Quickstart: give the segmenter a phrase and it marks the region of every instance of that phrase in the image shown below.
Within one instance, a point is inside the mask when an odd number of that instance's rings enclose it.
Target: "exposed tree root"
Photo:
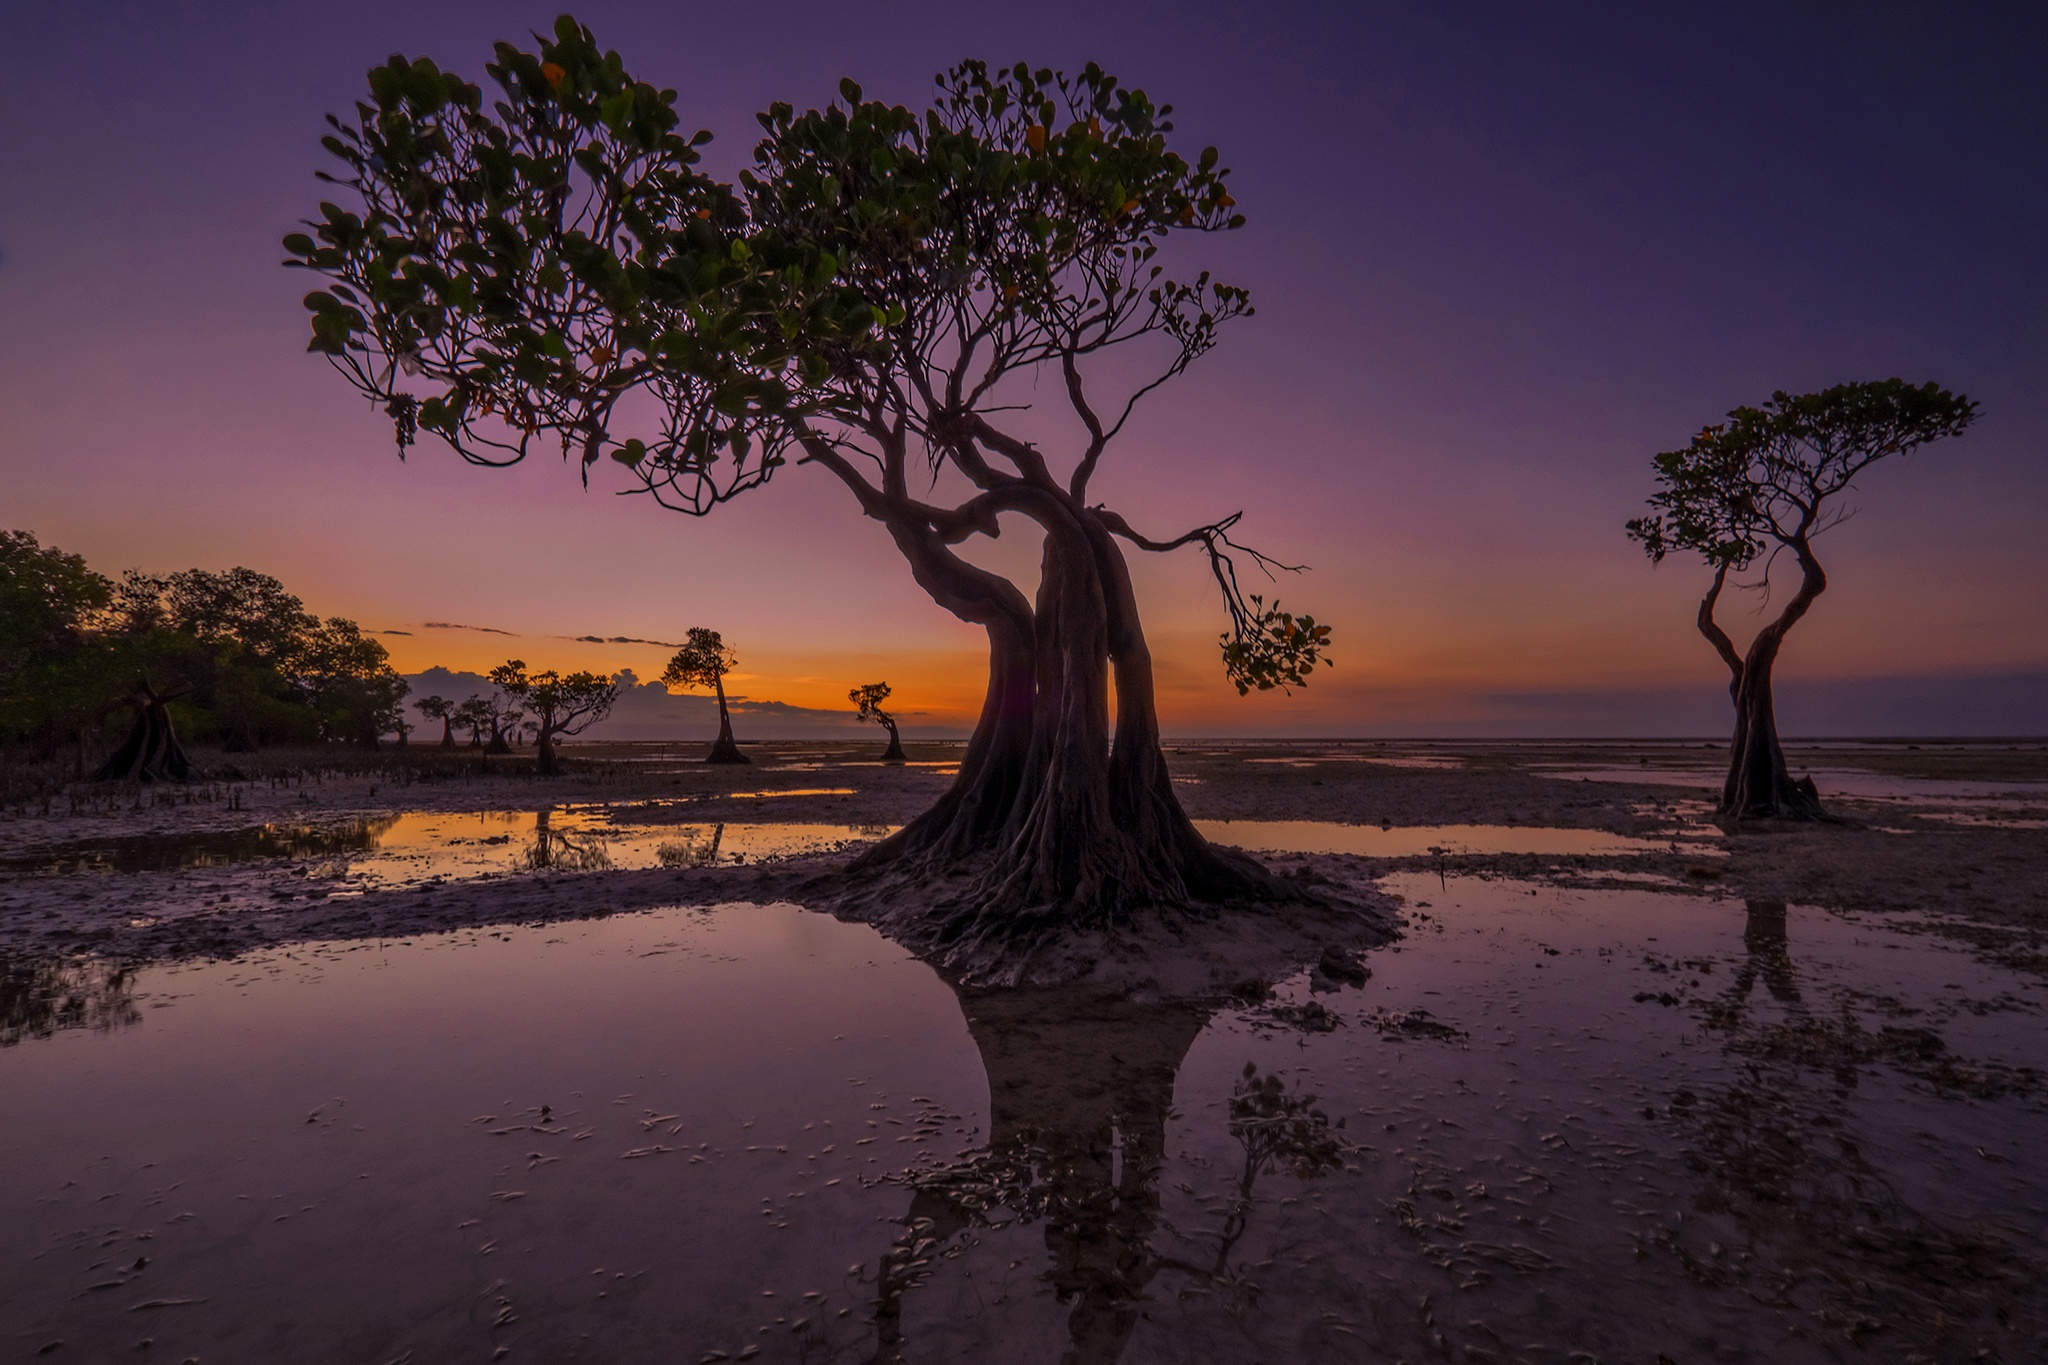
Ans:
[[[1211,849],[1237,891],[1214,897],[1141,895],[1128,886],[1112,897],[1034,903],[1022,898],[1021,881],[992,855],[965,858],[946,868],[912,860],[859,864],[844,876],[804,888],[805,903],[875,927],[964,984],[980,987],[1041,986],[1085,981],[1154,998],[1223,994],[1248,979],[1276,980],[1317,959],[1330,945],[1353,948],[1387,943],[1396,933],[1391,908],[1373,893],[1277,877],[1243,854]]]
[[[167,705],[179,693],[158,693],[144,677],[124,701],[135,713],[134,725],[122,746],[91,776],[94,781],[132,780],[146,783],[190,780],[197,774],[176,733]]]
[[[730,733],[722,733],[707,752],[704,762],[711,764],[732,764],[743,765],[748,764],[752,761],[740,751]]]

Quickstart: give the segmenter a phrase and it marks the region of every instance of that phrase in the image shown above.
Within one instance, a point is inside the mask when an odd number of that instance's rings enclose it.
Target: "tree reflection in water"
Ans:
[[[1068,1309],[1063,1363],[1109,1365],[1120,1358],[1138,1319],[1148,1284],[1161,1269],[1180,1272],[1237,1297],[1257,1292],[1231,1274],[1230,1256],[1246,1225],[1258,1176],[1278,1168],[1307,1179],[1340,1165],[1350,1148],[1310,1096],[1293,1093],[1249,1064],[1232,1097],[1230,1125],[1245,1158],[1221,1229],[1187,1241],[1214,1241],[1213,1253],[1195,1261],[1163,1254],[1152,1245],[1161,1220],[1158,1184],[1177,1070],[1216,1007],[1184,1002],[1142,1004],[1076,989],[982,992],[961,988],[961,1005],[989,1079],[991,1130],[988,1144],[945,1163],[899,1176],[914,1192],[901,1234],[880,1263],[874,1312],[876,1365],[909,1361],[903,1323],[905,1299],[939,1269],[963,1232],[1017,1224],[1042,1224],[1049,1265],[1042,1277]]]
[[[716,864],[725,828],[724,822],[713,826],[708,834],[687,836],[659,844],[655,851],[657,860],[662,866],[671,868],[712,866]]]
[[[1693,1201],[1700,1214],[1732,1218],[1748,1245],[1723,1251],[1671,1233],[1660,1238],[1697,1283],[1745,1290],[1766,1303],[1819,1321],[1819,1335],[1860,1345],[1873,1337],[1908,1359],[2003,1359],[2015,1310],[2032,1301],[2025,1317],[2040,1320],[2040,1271],[2007,1240],[1984,1226],[1952,1227],[1914,1205],[1861,1150],[1852,1100],[1862,1078],[1879,1066],[1915,1076],[1952,1101],[1965,1093],[1987,1099],[2016,1087],[2017,1073],[1952,1058],[1938,1034],[1924,1028],[1864,1028],[1846,997],[1833,1009],[1816,1009],[1802,992],[1788,945],[1786,903],[1753,899],[1746,904],[1745,957],[1728,989],[1706,1002],[1705,1025],[1743,1065],[1736,1082],[1700,1101],[1681,1091],[1674,1112],[1688,1120],[1694,1144],[1685,1156],[1700,1182]],[[1778,1007],[1772,1020],[1755,1017],[1755,985],[1761,981]]]
[[[59,1030],[83,1028],[105,1033],[140,1022],[140,1013],[133,999],[134,969],[130,966],[94,958],[31,957],[19,959],[0,958],[0,1047],[10,1047],[32,1038],[47,1038]]]
[[[588,871],[609,869],[612,865],[606,841],[602,836],[585,831],[558,830],[551,825],[551,810],[543,809],[536,813],[534,841],[523,855],[524,866],[530,870]]]

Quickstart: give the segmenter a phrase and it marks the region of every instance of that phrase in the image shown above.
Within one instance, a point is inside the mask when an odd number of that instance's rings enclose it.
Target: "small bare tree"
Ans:
[[[1698,627],[1730,670],[1736,721],[1720,812],[1725,818],[1821,819],[1825,813],[1812,779],[1791,780],[1777,734],[1770,676],[1786,633],[1804,616],[1828,584],[1811,542],[1853,513],[1837,501],[1872,463],[1963,432],[1977,416],[1977,404],[1930,383],[1918,387],[1896,380],[1844,384],[1804,396],[1777,392],[1761,407],[1739,407],[1692,439],[1688,447],[1654,457],[1660,490],[1648,500],[1654,514],[1627,522],[1627,531],[1656,563],[1679,548],[1699,553],[1715,573],[1697,615]],[[1714,616],[1727,576],[1763,561],[1767,589],[1769,564],[1784,551],[1793,555],[1801,572],[1800,586],[1774,619],[1757,632],[1746,653],[1739,651]]]
[[[737,655],[725,645],[719,632],[701,627],[693,627],[688,630],[685,643],[672,658],[662,676],[662,683],[671,688],[709,688],[715,693],[719,710],[720,732],[704,761],[715,764],[744,764],[750,761],[737,747],[732,730],[723,679],[737,664]]]
[[[873,721],[885,727],[890,740],[881,761],[887,763],[903,763],[905,759],[895,718],[882,708],[882,704],[891,694],[891,687],[884,681],[857,686],[849,691],[849,700],[856,704],[858,718],[863,721]]]

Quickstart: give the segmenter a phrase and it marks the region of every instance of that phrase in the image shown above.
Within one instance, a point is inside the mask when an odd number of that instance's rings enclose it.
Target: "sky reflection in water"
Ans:
[[[656,912],[592,922],[295,949],[217,965],[44,975],[82,1001],[5,1037],[1,1200],[0,1331],[95,1359],[155,1337],[157,1357],[418,1360],[683,1358],[759,1345],[761,1360],[1220,1360],[1472,1357],[1829,1360],[1860,1343],[1881,1357],[2029,1359],[2043,1345],[2048,1139],[2035,1068],[2044,1064],[2037,985],[1927,938],[1803,908],[1423,875],[1398,878],[1413,924],[1363,988],[1316,994],[1298,977],[1265,1006],[1138,1005],[1075,993],[961,994],[871,931],[783,906]],[[18,963],[8,971],[10,1014],[35,995]]]
[[[268,858],[324,864],[327,877],[359,890],[541,871],[621,870],[739,863],[826,852],[891,834],[894,826],[779,822],[634,823],[629,813],[598,806],[574,806],[536,811],[404,812],[303,827],[275,824],[236,830],[126,837],[28,851],[7,861],[6,868],[49,875],[102,874],[220,867]],[[1634,838],[1596,829],[1474,825],[1375,826],[1300,820],[1197,820],[1194,824],[1209,839],[1261,852],[1358,854],[1392,858],[1442,854],[1626,855],[1680,850],[1710,856],[1718,851],[1701,841],[1720,832],[1703,825],[1678,841]]]

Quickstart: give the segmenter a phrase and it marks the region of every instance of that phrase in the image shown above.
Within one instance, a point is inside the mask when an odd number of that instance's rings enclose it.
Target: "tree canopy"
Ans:
[[[892,719],[882,706],[891,694],[892,688],[884,681],[857,686],[849,691],[849,700],[856,705],[858,719],[865,721],[875,721],[879,723],[890,723]]]
[[[998,514],[1058,515],[1042,495],[1055,489],[1077,503],[1141,400],[1209,351],[1223,325],[1253,313],[1248,293],[1202,273],[1176,281],[1157,258],[1169,234],[1241,227],[1216,148],[1188,161],[1167,146],[1172,111],[1090,63],[1077,75],[969,60],[938,76],[936,100],[923,113],[867,98],[850,79],[824,110],[770,104],[752,166],[727,186],[697,169],[708,131],[683,135],[674,92],[638,81],[568,15],[530,52],[499,42],[486,69],[496,98],[426,58],[395,57],[370,73],[370,99],[324,138],[359,206],[331,204],[284,242],[292,263],[330,278],[306,297],[316,350],[391,416],[401,453],[425,430],[477,464],[508,464],[551,442],[585,471],[609,455],[662,503],[698,515],[766,483],[788,462],[821,464],[846,483],[869,515],[950,542],[997,533]],[[1240,692],[1301,685],[1323,656],[1330,630],[1240,591],[1233,556],[1280,568],[1231,539],[1234,516],[1155,542],[1110,512],[1104,524],[1146,550],[1198,545],[1208,556],[1231,618],[1222,661]],[[1087,434],[1079,459],[1061,480],[1029,443],[996,423],[1015,378],[1047,367]],[[1149,379],[1107,407],[1086,388],[1088,360],[1147,340],[1164,348]],[[924,503],[910,491],[913,449],[931,477],[951,470],[975,491],[950,507]]]
[[[1711,566],[1741,570],[1776,547],[1796,548],[1849,515],[1835,501],[1871,463],[1962,432],[1976,419],[1978,405],[1931,382],[1917,387],[1895,377],[1885,381],[1843,384],[1798,397],[1779,390],[1762,406],[1735,408],[1722,423],[1704,428],[1686,447],[1655,456],[1659,489],[1649,500],[1654,514],[1627,522],[1627,531],[1655,562],[1680,549],[1698,552]]]
[[[276,579],[243,567],[217,572],[194,569],[158,576],[131,569],[116,581],[88,567],[82,557],[43,547],[27,532],[0,532],[0,744],[24,744],[47,755],[57,743],[97,733],[104,720],[147,676],[168,698],[180,732],[242,750],[270,743],[338,740],[369,744],[394,726],[407,685],[392,668],[385,648],[345,617],[316,617]]]
[[[719,631],[693,626],[687,631],[685,644],[675,653],[664,670],[661,680],[666,687],[690,689],[700,688],[717,690],[722,688],[722,679],[737,666],[738,658],[735,651],[724,643]]]

